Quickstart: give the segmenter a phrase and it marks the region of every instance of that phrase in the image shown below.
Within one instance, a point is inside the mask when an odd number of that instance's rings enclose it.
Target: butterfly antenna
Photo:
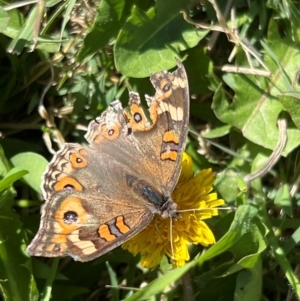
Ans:
[[[172,263],[173,259],[175,261],[174,251],[173,240],[172,222],[172,218],[170,218],[170,235],[171,251],[171,256],[172,254],[171,259],[172,264],[173,262]]]
[[[237,207],[235,206],[229,206],[225,207],[215,207],[211,208],[209,207],[205,208],[189,209],[181,210],[177,210],[177,212],[184,212],[199,211],[212,209],[223,210],[230,210],[232,211],[237,209]]]

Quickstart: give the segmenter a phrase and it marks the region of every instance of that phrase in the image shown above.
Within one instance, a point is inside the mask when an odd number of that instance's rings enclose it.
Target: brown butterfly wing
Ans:
[[[171,193],[180,173],[180,160],[186,140],[189,105],[187,81],[183,66],[178,62],[179,67],[174,73],[160,72],[152,76],[151,80],[156,89],[156,96],[147,98],[151,122],[147,121],[137,94],[131,93],[129,111],[125,111],[117,100],[96,121],[91,123],[86,137],[91,146],[85,147],[75,144],[66,144],[63,149],[56,154],[50,164],[44,176],[43,191],[46,203],[43,209],[40,228],[36,236],[29,246],[27,250],[30,255],[51,257],[70,255],[78,260],[85,261],[90,260],[105,253],[121,244],[142,230],[151,220],[155,212],[160,212],[157,204],[163,203],[166,197]]]
[[[93,148],[98,148],[103,152],[110,152],[114,149],[115,160],[129,166],[141,178],[146,178],[147,182],[159,190],[172,192],[180,174],[180,162],[185,145],[188,128],[189,114],[189,96],[187,76],[184,68],[182,64],[178,61],[178,69],[172,73],[164,71],[155,74],[151,76],[151,81],[157,92],[154,97],[146,96],[150,120],[146,116],[141,104],[139,94],[130,92],[129,110],[123,110],[119,103],[114,103],[110,112],[107,113],[104,119],[102,115],[99,121],[92,122],[89,127],[89,131],[86,137]],[[111,117],[113,110],[118,117],[115,119]],[[116,119],[118,124],[121,125],[116,127]],[[113,136],[119,136],[115,140]],[[107,135],[113,132],[112,136]],[[126,117],[126,122],[124,119],[124,114]]]
[[[124,177],[125,168],[117,168],[110,155],[96,154],[93,150],[74,144],[65,144],[64,148],[54,157],[44,177],[44,192],[46,203],[43,208],[40,227],[36,236],[26,250],[30,255],[51,257],[71,255],[75,260],[87,261],[95,258],[118,246],[142,230],[152,219],[153,215],[144,202],[134,193]]]

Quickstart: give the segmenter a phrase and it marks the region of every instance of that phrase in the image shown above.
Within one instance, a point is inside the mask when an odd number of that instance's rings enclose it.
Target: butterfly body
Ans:
[[[150,122],[145,116],[138,93],[130,92],[129,109],[123,109],[120,101],[114,101],[102,115],[90,123],[86,136],[89,146],[67,143],[53,158],[44,175],[42,187],[46,202],[43,209],[39,231],[27,249],[29,255],[50,257],[71,255],[75,260],[88,261],[104,254],[120,245],[144,229],[157,213],[166,218],[173,218],[177,216],[177,206],[171,196],[180,174],[180,162],[186,139],[189,114],[189,99],[187,78],[183,65],[178,61],[178,69],[172,73],[164,71],[152,75],[150,79],[156,90],[155,96],[146,98],[149,109]]]

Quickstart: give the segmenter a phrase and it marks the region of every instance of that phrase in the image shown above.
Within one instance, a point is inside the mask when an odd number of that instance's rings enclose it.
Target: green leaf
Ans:
[[[184,65],[188,75],[188,80],[190,95],[194,94],[199,95],[204,95],[210,92],[209,88],[210,82],[207,75],[212,67],[213,69],[213,64],[205,50],[202,48],[195,47],[188,50],[188,55],[185,61],[184,60]],[[207,120],[207,112],[202,112],[196,115],[202,119]],[[194,114],[192,107],[193,105],[193,100],[191,103],[191,113]],[[208,114],[213,114],[212,110],[209,106],[210,113]],[[215,115],[214,118],[216,120]]]
[[[258,212],[257,208],[249,205],[243,205],[239,207],[236,212],[235,216],[230,228],[224,236],[214,245],[207,250],[203,255],[199,257],[195,262],[199,264],[216,256],[224,252],[236,243],[237,243],[240,238],[244,235],[249,232],[249,228],[252,220]]]
[[[213,102],[213,108],[218,118],[225,123],[229,124],[241,130],[244,136],[251,141],[268,149],[274,149],[278,141],[279,133],[277,125],[278,114],[285,109],[276,96],[290,89],[290,85],[299,68],[295,62],[298,58],[299,49],[293,42],[290,37],[280,38],[277,32],[277,28],[273,21],[270,27],[266,44],[273,52],[272,57],[266,53],[264,59],[273,76],[269,79],[257,76],[245,75],[225,75],[223,79],[235,93],[234,99],[229,102],[226,99],[226,91],[220,86],[215,94]],[[300,131],[293,128],[288,128],[288,141],[284,150],[285,156],[300,144]],[[281,62],[282,66],[279,68],[278,63]],[[244,60],[239,64],[245,64]]]
[[[51,298],[53,283],[55,276],[56,275],[59,262],[59,258],[55,257],[52,261],[50,270],[47,276],[46,284],[45,284],[43,292],[41,294],[41,301],[49,301]]]
[[[193,265],[193,263],[192,262],[180,268],[175,269],[171,271],[162,277],[153,281],[143,288],[124,300],[125,301],[137,301],[144,300],[161,292],[171,283],[177,280],[190,269]]]
[[[40,188],[42,176],[46,169],[48,164],[47,160],[43,157],[35,153],[28,152],[26,153],[21,153],[17,155],[14,156],[11,160],[14,166],[19,167],[28,171],[29,173],[28,175],[24,176],[24,179],[27,184],[36,191],[36,192],[41,193],[41,188]]]
[[[63,16],[62,24],[61,28],[60,39],[62,39],[65,28],[71,16],[71,14],[76,3],[76,0],[69,0],[67,5],[66,10]]]
[[[31,270],[31,263],[24,251],[26,238],[24,231],[22,229],[22,225],[17,214],[12,209],[14,201],[14,194],[11,189],[1,190],[0,197],[1,210],[0,227],[0,286],[4,296],[7,300],[26,301],[33,301],[38,300],[38,292]],[[1,182],[6,181],[6,185],[2,185],[2,187],[10,185],[27,171],[23,171],[18,168],[13,168],[5,177]],[[1,156],[1,160],[6,160],[2,155]]]
[[[108,262],[106,262],[106,264],[110,279],[111,283],[111,286],[116,287],[118,286],[118,281],[117,276],[115,272],[112,268]],[[113,300],[119,300],[119,290],[117,289],[113,289],[112,293],[113,295]]]
[[[266,162],[269,158],[269,150],[268,153],[263,153],[259,152],[255,157],[252,163],[251,168],[251,173],[252,173],[259,170],[264,166]],[[251,187],[255,189],[257,191],[262,191],[262,189],[261,178],[257,178],[251,182]]]
[[[2,146],[0,143],[0,160],[1,158],[0,163],[0,178],[3,179],[6,175],[9,169],[10,169],[10,165],[7,159],[6,159],[4,151]]]
[[[200,40],[207,34],[207,31],[199,31],[185,21],[179,11],[190,3],[188,0],[169,1],[158,0],[155,8],[151,8],[146,13],[136,6],[133,8],[131,16],[125,24],[118,37],[115,46],[115,63],[118,70],[124,75],[137,78],[146,77],[151,73],[172,68],[176,65],[175,58],[180,56],[180,52],[197,45]]]
[[[222,137],[228,134],[229,134],[231,127],[230,125],[222,125],[224,126],[220,126],[203,135],[201,135],[205,138],[210,138],[210,139]]]
[[[0,31],[1,33],[6,29],[9,22],[9,15],[4,9],[0,7]]]
[[[8,52],[13,52],[20,53],[26,45],[27,45],[32,41],[34,28],[35,28],[35,24],[37,16],[38,11],[37,6],[36,6],[31,9],[31,10],[22,28],[18,33],[16,37],[11,42],[7,49]]]
[[[14,182],[20,179],[29,172],[19,167],[14,167],[16,168],[11,169],[0,182],[0,192],[12,185]]]
[[[116,0],[102,0],[97,10],[97,13],[95,18],[95,22],[89,33],[83,41],[83,45],[78,53],[77,60],[81,62],[85,61],[93,55],[102,48],[106,46],[112,38],[116,37],[121,27],[124,23],[130,13],[130,9],[134,1]]]
[[[298,130],[300,130],[300,103],[299,98],[294,97],[290,95],[281,95],[277,97],[285,109],[290,115]]]
[[[215,187],[222,198],[226,200],[226,202],[230,202],[235,201],[239,192],[238,185],[238,178],[241,176],[233,169],[226,169],[220,173],[217,178],[214,184]]]
[[[231,266],[224,274],[224,276],[231,274],[246,268],[251,269],[255,268],[260,259],[262,253],[267,247],[265,239],[266,233],[266,229],[264,225],[260,224],[258,219],[254,219],[252,223],[248,228],[249,232],[242,236],[229,250],[233,253],[236,260],[236,263]]]
[[[234,301],[259,301],[261,300],[262,278],[262,266],[261,259],[259,259],[254,268],[240,271],[238,274],[236,285],[235,296]]]
[[[21,28],[25,21],[25,19],[23,15],[20,11],[16,9],[13,9],[6,12],[9,15],[8,24],[3,28],[2,29],[3,34],[11,38],[15,38],[18,34]]]

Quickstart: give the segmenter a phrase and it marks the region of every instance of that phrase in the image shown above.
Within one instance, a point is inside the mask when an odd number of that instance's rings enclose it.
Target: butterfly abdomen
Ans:
[[[128,185],[134,192],[136,194],[141,198],[147,203],[149,208],[153,214],[160,214],[164,219],[169,217],[173,218],[177,216],[177,206],[170,197],[170,193],[159,192],[159,191],[155,189],[149,184],[145,181],[137,178],[131,175],[125,174],[125,178]]]

